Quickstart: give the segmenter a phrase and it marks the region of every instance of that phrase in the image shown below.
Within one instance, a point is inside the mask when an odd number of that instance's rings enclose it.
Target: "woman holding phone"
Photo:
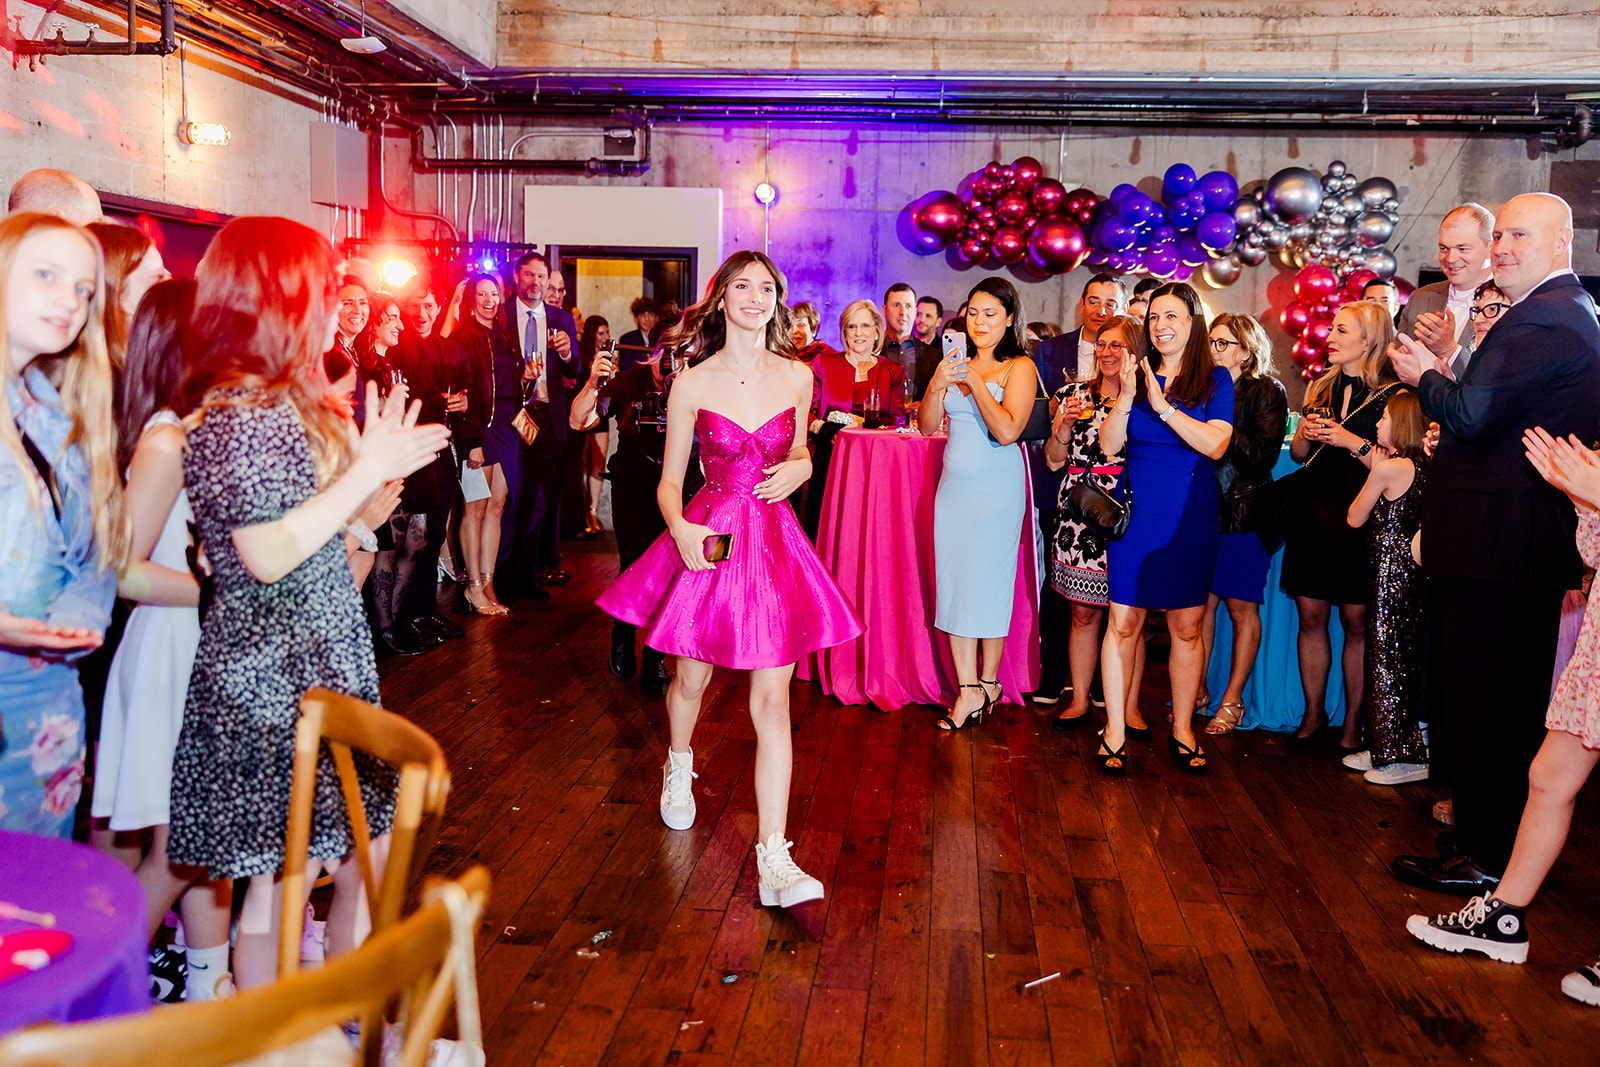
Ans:
[[[811,461],[805,442],[814,379],[808,367],[794,360],[784,276],[768,256],[740,250],[722,264],[703,299],[661,341],[688,358],[689,367],[677,375],[670,392],[663,466],[656,498],[668,529],[597,601],[613,617],[645,629],[645,645],[677,657],[677,671],[666,696],[671,733],[660,804],[663,820],[671,829],[689,829],[695,816],[692,734],[715,666],[750,671],[750,711],[757,738],[755,774],[759,838],[755,846],[762,904],[788,907],[824,896],[822,884],[794,863],[785,831],[792,762],[789,704],[790,681],[800,656],[852,639],[864,631],[861,621],[814,551],[785,500],[811,476]],[[707,482],[685,506],[682,487],[696,437]]]
[[[1001,696],[999,664],[1012,616],[1018,545],[1025,516],[1027,470],[1023,452],[1017,442],[1030,417],[1040,379],[1035,365],[1026,355],[1025,318],[1017,290],[1004,278],[988,277],[970,292],[966,308],[966,344],[937,365],[917,412],[920,432],[931,435],[948,414],[949,435],[934,507],[935,588],[935,627],[947,634],[959,684],[956,701],[937,722],[939,730],[956,730],[980,719]]]

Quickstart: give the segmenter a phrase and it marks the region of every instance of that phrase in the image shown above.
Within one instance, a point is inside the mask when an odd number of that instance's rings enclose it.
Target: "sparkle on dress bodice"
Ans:
[[[753,430],[748,430],[727,416],[708,409],[701,409],[697,415],[696,429],[707,488],[716,491],[749,491],[766,479],[764,469],[784,460],[792,449],[794,441],[794,408],[786,408]]]

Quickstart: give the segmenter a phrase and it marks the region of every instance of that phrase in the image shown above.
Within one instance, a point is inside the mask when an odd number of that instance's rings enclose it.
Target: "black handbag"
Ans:
[[[1312,485],[1309,462],[1315,456],[1307,458],[1309,463],[1256,489],[1255,516],[1255,533],[1269,555],[1276,553],[1283,545],[1292,526],[1303,519]]]
[[[1096,485],[1086,471],[1069,490],[1066,499],[1066,509],[1070,517],[1106,541],[1120,540],[1126,533],[1131,513],[1131,490],[1125,489],[1125,502],[1120,502]]]
[[[1019,436],[1018,440],[1026,442],[1044,440],[1052,434],[1051,398],[1045,390],[1043,378],[1036,366],[1029,357],[1028,362],[1033,365],[1039,394],[1034,400],[1029,419]]]

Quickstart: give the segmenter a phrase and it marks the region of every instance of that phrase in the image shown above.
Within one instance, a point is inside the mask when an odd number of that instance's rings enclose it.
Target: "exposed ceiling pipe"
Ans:
[[[413,168],[423,172],[442,170],[451,172],[578,173],[593,175],[636,175],[646,173],[651,165],[651,123],[643,122],[635,127],[642,137],[638,157],[632,160],[613,160],[600,158],[578,159],[543,159],[499,158],[481,155],[470,157],[430,157],[426,155],[421,128],[414,129],[411,138]]]
[[[136,0],[126,0],[125,8],[126,26],[126,42],[103,42],[94,40],[92,26],[84,41],[66,41],[64,31],[58,29],[56,36],[49,40],[14,39],[7,45],[16,56],[126,55],[149,55],[168,56],[177,50],[175,26],[175,0],[160,0],[160,38],[155,41],[141,41],[137,39],[138,17]]]
[[[376,181],[372,183],[379,203],[385,212],[409,219],[432,222],[444,228],[452,241],[459,241],[459,234],[455,225],[441,214],[433,214],[402,209],[396,206],[389,200],[386,190],[382,128],[381,123],[369,138],[369,174],[375,176]]]

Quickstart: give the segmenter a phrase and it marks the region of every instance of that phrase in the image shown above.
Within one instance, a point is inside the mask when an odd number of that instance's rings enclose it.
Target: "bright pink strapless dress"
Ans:
[[[787,409],[752,431],[716,412],[702,409],[695,424],[706,483],[683,510],[687,520],[733,535],[730,558],[707,571],[688,571],[670,534],[663,534],[596,602],[612,616],[644,629],[645,644],[660,651],[734,669],[754,669],[790,665],[809,653],[854,639],[864,631],[863,623],[801,529],[788,502],[764,503],[752,491],[766,477],[762,470],[784,459],[792,447],[795,433],[793,409]]]

